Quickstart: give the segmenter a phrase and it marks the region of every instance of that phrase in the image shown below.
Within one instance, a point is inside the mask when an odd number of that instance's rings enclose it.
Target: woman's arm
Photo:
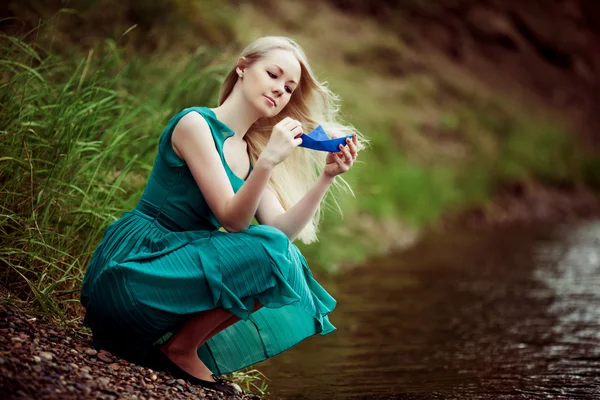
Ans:
[[[256,217],[259,223],[276,227],[285,233],[289,239],[293,241],[306,224],[312,219],[318,206],[322,200],[325,194],[337,175],[347,172],[352,166],[357,157],[358,148],[357,137],[355,133],[352,138],[346,141],[347,146],[340,145],[340,151],[336,153],[331,152],[327,155],[325,168],[315,183],[303,197],[296,204],[286,211],[283,208],[272,191],[268,188],[264,192],[263,196],[258,207]]]
[[[335,177],[330,177],[322,174],[315,183],[300,200],[285,212],[275,195],[270,189],[264,191],[263,197],[258,207],[256,217],[259,223],[269,225],[277,228],[286,234],[291,242],[295,239],[299,233],[313,217],[318,206],[324,197]]]
[[[268,154],[261,155],[254,166],[253,171],[237,193],[234,193],[215,145],[210,128],[202,116],[196,112],[191,112],[180,119],[173,132],[172,141],[185,160],[208,205],[221,225],[229,232],[235,232],[244,230],[248,228],[256,212],[258,205],[276,162],[272,160]]]
[[[228,210],[227,214],[232,222],[228,231],[240,231],[248,229],[256,213],[261,197],[268,182],[275,164],[265,158],[261,157],[257,161],[253,168],[252,172],[245,182],[228,203]]]

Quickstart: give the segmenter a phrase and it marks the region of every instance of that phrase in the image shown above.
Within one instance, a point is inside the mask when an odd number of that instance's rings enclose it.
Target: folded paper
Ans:
[[[316,150],[323,151],[332,152],[336,152],[340,151],[339,146],[341,144],[345,145],[347,138],[352,138],[352,136],[347,136],[336,138],[331,138],[326,134],[321,125],[318,125],[314,130],[307,134],[303,134],[299,137],[302,139],[302,143],[298,146]]]

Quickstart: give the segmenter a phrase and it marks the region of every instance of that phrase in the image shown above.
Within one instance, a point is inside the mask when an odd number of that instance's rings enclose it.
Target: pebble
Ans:
[[[97,355],[97,358],[105,362],[110,363],[112,360],[111,354],[103,350],[100,350]]]
[[[15,314],[7,312],[10,305],[0,304],[0,373],[3,379],[19,383],[19,388],[13,393],[22,398],[36,398],[54,400],[63,399],[110,399],[153,400],[165,399],[226,400],[213,392],[195,388],[182,379],[176,379],[162,371],[155,371],[128,362],[105,350],[97,350],[93,348],[92,335],[84,330],[68,334],[60,328],[48,323],[45,318],[34,320],[18,309]],[[245,400],[261,400],[257,397],[244,397]],[[3,399],[1,386],[0,382],[0,399]],[[242,399],[238,396],[234,399]]]
[[[90,356],[94,356],[98,353],[97,350],[93,349],[89,348],[91,349],[86,349],[85,353]]]

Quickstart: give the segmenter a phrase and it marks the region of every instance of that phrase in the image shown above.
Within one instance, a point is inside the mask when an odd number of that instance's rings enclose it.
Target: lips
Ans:
[[[275,107],[276,105],[276,103],[274,99],[270,97],[265,95],[264,97],[265,97],[273,104],[271,105]]]

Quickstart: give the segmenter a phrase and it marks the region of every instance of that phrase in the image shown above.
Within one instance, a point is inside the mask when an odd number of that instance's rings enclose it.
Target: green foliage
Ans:
[[[581,159],[580,164],[584,181],[590,184],[590,186],[597,190],[600,190],[600,156],[596,154],[584,154]]]
[[[253,393],[257,393],[261,395],[261,396],[267,394],[268,383],[267,385],[268,378],[258,370],[250,368],[243,370],[232,373],[229,378],[242,387],[245,391]]]
[[[81,278],[93,250],[101,238],[106,227],[124,211],[134,208],[140,197],[156,154],[157,138],[175,109],[185,107],[187,101],[215,102],[219,83],[218,72],[223,68],[211,64],[211,52],[203,49],[178,66],[163,65],[160,92],[148,91],[147,98],[132,95],[130,90],[138,88],[143,62],[123,62],[124,55],[111,40],[79,60],[70,60],[13,37],[2,35],[0,73],[5,78],[0,86],[2,134],[0,138],[0,187],[2,191],[0,220],[2,228],[0,235],[3,246],[0,255],[2,282],[19,294],[30,293],[44,311],[54,313],[66,311],[76,296]],[[154,73],[161,73],[156,62]],[[199,86],[203,91],[197,92],[191,89]]]
[[[160,29],[155,7],[161,8],[165,21],[182,12],[178,0],[160,2],[136,13],[139,26],[125,26],[83,53],[55,52],[10,36],[2,36],[0,71],[3,77],[0,87],[2,134],[0,138],[0,187],[3,192],[0,237],[5,245],[0,254],[0,279],[15,292],[31,296],[46,312],[64,313],[76,299],[83,272],[107,225],[137,205],[156,155],[157,138],[172,115],[190,105],[216,105],[219,88],[229,65],[216,61],[224,55],[222,49],[199,47],[192,51],[149,52],[131,49],[129,37]],[[328,65],[332,89],[343,97],[346,118],[370,138],[371,146],[346,176],[357,197],[339,197],[343,217],[332,207],[326,208],[318,242],[309,246],[298,244],[313,269],[331,270],[343,263],[359,262],[369,255],[384,251],[404,229],[391,223],[398,220],[409,230],[435,223],[442,215],[455,212],[468,205],[485,203],[496,185],[507,181],[539,179],[554,185],[580,181],[600,188],[598,157],[583,154],[572,137],[556,126],[523,116],[496,98],[484,100],[447,76],[407,59],[392,67],[406,72],[399,81],[390,79],[388,74],[373,74],[362,66],[343,69]],[[384,64],[387,45],[379,45],[370,54],[380,55],[376,61]],[[79,12],[92,16],[95,5],[90,3]],[[356,43],[349,55],[361,54],[364,44]],[[178,34],[175,29],[166,41],[172,43]],[[137,7],[130,0],[119,7]],[[192,21],[195,10],[186,17]],[[382,226],[392,226],[386,233]]]
[[[184,0],[155,0],[151,1],[133,0],[71,0],[67,2],[41,2],[37,0],[9,0],[8,8],[25,28],[33,30],[37,40],[41,40],[55,52],[63,52],[79,47],[85,48],[94,46],[107,37],[140,51],[166,51],[175,49],[186,50],[194,49],[200,45],[223,45],[232,43],[235,39],[232,16],[235,11],[228,3],[217,0],[192,1]],[[41,21],[45,29],[37,30]]]
[[[501,151],[500,178],[504,180],[520,180],[534,176],[541,180],[551,184],[572,181],[578,178],[577,151],[575,138],[553,125],[538,122],[525,119],[513,125],[506,139],[502,144]]]

